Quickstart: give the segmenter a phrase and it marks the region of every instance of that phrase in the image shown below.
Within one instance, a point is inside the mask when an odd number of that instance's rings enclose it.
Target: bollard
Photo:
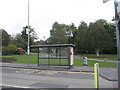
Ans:
[[[99,63],[95,63],[94,66],[94,80],[95,88],[97,88],[97,90],[98,90],[99,86]]]

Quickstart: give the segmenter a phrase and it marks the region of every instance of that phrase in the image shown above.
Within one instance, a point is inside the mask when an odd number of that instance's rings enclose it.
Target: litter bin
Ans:
[[[88,66],[87,61],[87,57],[83,57],[83,66]]]

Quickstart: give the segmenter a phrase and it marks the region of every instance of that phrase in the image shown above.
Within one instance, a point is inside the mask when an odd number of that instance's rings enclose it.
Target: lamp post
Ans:
[[[119,20],[118,9],[118,4],[117,0],[114,0],[115,14],[115,19],[116,33],[116,40],[117,50],[118,64],[118,68],[117,66],[118,70],[118,87],[120,90],[120,45],[119,32],[118,24]]]
[[[118,87],[120,90],[120,45],[119,32],[118,24],[119,20],[118,9],[118,4],[117,0],[114,0],[114,4],[115,12],[115,20],[116,34],[116,42],[117,50],[118,64],[118,68],[117,66],[118,70]],[[103,0],[103,3],[105,3],[110,0]]]
[[[29,0],[28,1],[28,44],[27,49],[28,61],[28,65],[30,62],[30,34],[29,36],[30,31],[29,18]]]

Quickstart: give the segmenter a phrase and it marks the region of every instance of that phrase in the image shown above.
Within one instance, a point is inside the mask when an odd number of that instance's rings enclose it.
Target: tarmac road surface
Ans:
[[[62,71],[46,70],[29,69],[17,68],[3,67],[2,70],[2,74],[1,73],[0,75],[2,75],[2,82],[0,85],[2,85],[4,89],[4,87],[23,88],[36,88],[34,89],[41,88],[94,88],[94,77],[93,73],[87,72],[78,72]],[[100,83],[99,87],[102,88],[113,88],[113,83],[115,82],[109,81],[107,81],[107,80],[100,77],[99,78],[99,83]]]

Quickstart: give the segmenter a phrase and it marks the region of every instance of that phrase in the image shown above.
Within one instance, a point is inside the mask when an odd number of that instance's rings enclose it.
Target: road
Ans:
[[[93,73],[79,72],[62,71],[43,70],[30,69],[14,68],[3,67],[2,70],[2,83],[0,85],[4,87],[22,88],[94,88],[94,77]],[[113,88],[113,82],[109,81],[106,80],[100,77],[99,78],[100,88]]]

